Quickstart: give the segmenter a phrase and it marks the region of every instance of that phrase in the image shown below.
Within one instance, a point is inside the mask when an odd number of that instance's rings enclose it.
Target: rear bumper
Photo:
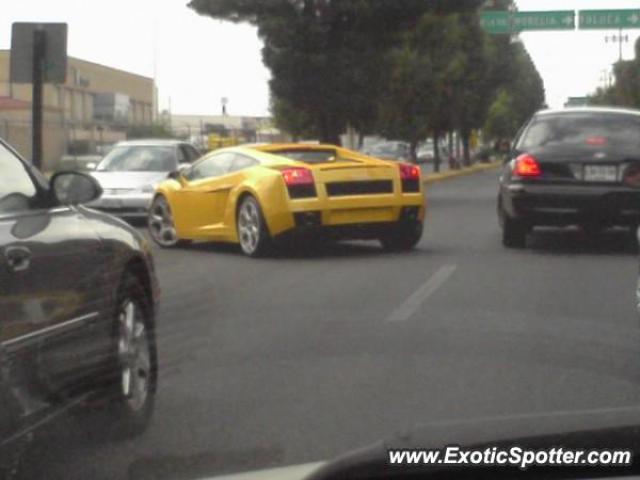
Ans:
[[[309,212],[299,213],[295,215],[296,226],[275,236],[275,240],[284,240],[300,238],[317,238],[341,240],[357,240],[378,239],[386,235],[396,233],[411,226],[423,221],[418,219],[419,207],[404,207],[400,218],[394,221],[383,222],[354,223],[335,225],[324,225],[320,224],[321,217],[319,212]]]
[[[284,204],[288,208],[278,211],[268,211],[266,216],[270,233],[275,237],[291,231],[308,231],[343,232],[347,236],[355,238],[365,238],[361,235],[347,235],[348,232],[363,232],[367,230],[375,230],[385,225],[392,226],[410,217],[412,221],[423,221],[426,210],[424,192],[381,195],[367,195],[332,198],[324,197],[294,200],[288,199]]]
[[[565,225],[591,223],[598,223],[611,226],[618,225],[623,226],[640,224],[640,191],[621,186],[585,185],[536,185],[528,183],[512,183],[501,186],[502,209],[509,217],[522,220],[531,225]]]

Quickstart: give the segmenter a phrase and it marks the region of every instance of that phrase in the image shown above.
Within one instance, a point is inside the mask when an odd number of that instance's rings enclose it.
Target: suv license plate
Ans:
[[[594,182],[615,182],[617,179],[617,167],[608,165],[586,165],[584,169],[584,180]]]

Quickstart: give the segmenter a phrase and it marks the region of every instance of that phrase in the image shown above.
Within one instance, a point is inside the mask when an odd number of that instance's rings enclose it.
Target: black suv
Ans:
[[[147,242],[133,229],[117,219],[80,206],[99,197],[101,190],[95,179],[80,173],[57,173],[49,181],[0,139],[0,460],[6,462],[14,442],[63,411],[86,404],[104,405],[113,426],[123,435],[142,433],[153,411],[157,374],[157,359],[154,323],[158,289],[153,262]]]
[[[536,226],[555,226],[578,225],[591,234],[611,226],[626,226],[635,231],[640,221],[640,111],[608,108],[575,108],[562,110],[547,110],[536,113],[516,139],[511,156],[502,171],[498,201],[498,215],[503,233],[503,244],[507,247],[525,247],[527,234]]]

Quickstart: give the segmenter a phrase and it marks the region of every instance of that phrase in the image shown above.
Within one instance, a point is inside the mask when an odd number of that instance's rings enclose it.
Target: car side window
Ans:
[[[187,156],[184,151],[183,147],[179,146],[176,150],[177,159],[178,165],[186,163],[190,163],[190,162]]]
[[[258,161],[248,156],[240,154],[234,155],[234,159],[229,172],[234,172],[238,171],[258,165],[259,163]]]
[[[8,149],[0,143],[0,214],[25,210],[29,208],[37,190],[23,163]]]
[[[191,160],[190,159],[191,162],[195,161],[201,157],[201,153],[195,148],[191,145],[188,145],[185,147],[190,156]]]
[[[209,155],[198,162],[187,172],[186,177],[188,180],[192,181],[221,176],[229,172],[232,163],[235,157],[234,153],[226,152]]]
[[[180,151],[184,159],[183,163],[191,163],[198,159],[200,155],[196,149],[189,145],[184,144],[180,146]]]

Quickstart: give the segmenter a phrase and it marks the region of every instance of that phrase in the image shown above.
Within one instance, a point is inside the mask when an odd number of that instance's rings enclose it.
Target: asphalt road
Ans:
[[[633,302],[638,265],[635,248],[626,235],[613,232],[591,239],[576,231],[545,231],[534,234],[526,251],[509,251],[502,248],[495,214],[496,172],[487,172],[430,186],[426,234],[416,251],[399,254],[383,253],[375,243],[349,243],[308,252],[303,248],[268,259],[250,260],[229,246],[201,245],[174,251],[155,251],[163,295],[159,324],[161,371],[156,413],[151,427],[141,439],[124,442],[103,442],[90,420],[66,419],[51,430],[35,453],[24,478],[73,479],[182,479],[327,459],[418,423],[509,414],[635,406],[640,402],[640,329]]]

